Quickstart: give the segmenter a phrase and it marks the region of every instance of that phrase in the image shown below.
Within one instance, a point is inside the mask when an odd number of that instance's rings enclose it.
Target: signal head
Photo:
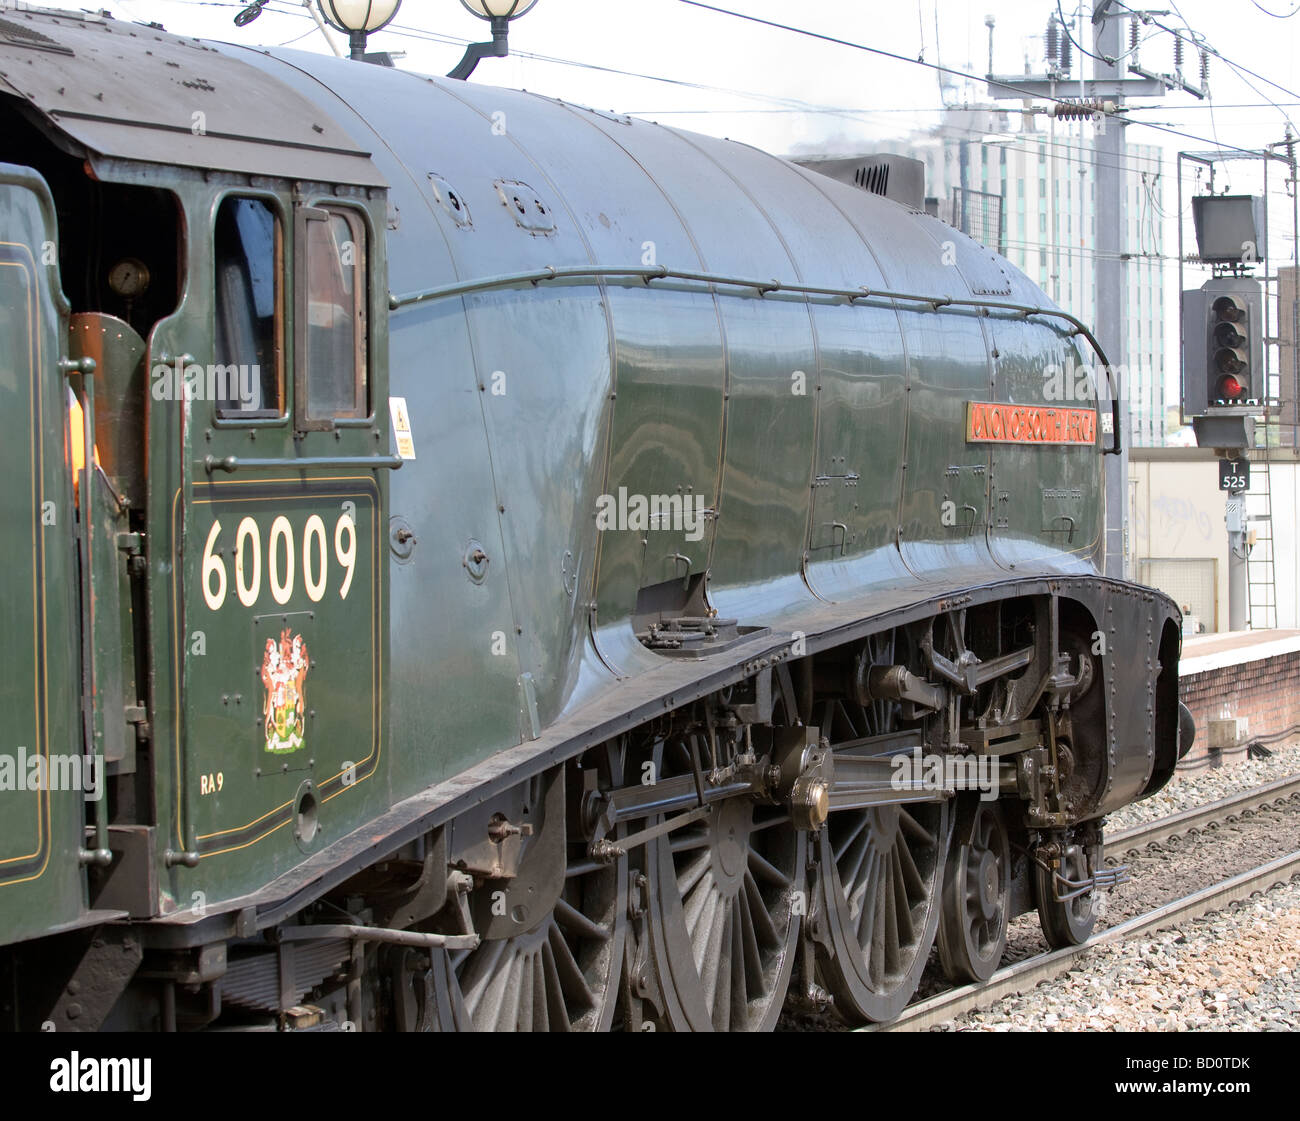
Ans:
[[[1214,357],[1215,367],[1220,373],[1233,375],[1245,373],[1247,366],[1244,351],[1224,347],[1217,350]]]
[[[1244,348],[1248,341],[1244,333],[1232,322],[1224,322],[1217,325],[1214,330],[1214,338],[1216,347],[1225,348]]]
[[[1246,308],[1245,302],[1235,295],[1226,294],[1214,299],[1211,308],[1214,319],[1232,323],[1238,322],[1245,318]]]
[[[1228,404],[1241,403],[1247,394],[1247,386],[1233,374],[1227,374],[1219,379],[1216,389],[1217,399]]]

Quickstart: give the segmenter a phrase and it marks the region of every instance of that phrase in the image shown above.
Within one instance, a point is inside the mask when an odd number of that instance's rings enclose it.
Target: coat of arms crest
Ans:
[[[267,751],[282,753],[293,752],[304,746],[305,680],[310,665],[307,648],[301,635],[293,635],[287,627],[281,633],[278,644],[274,639],[267,638],[261,672],[261,679],[266,691],[264,703],[264,722]]]

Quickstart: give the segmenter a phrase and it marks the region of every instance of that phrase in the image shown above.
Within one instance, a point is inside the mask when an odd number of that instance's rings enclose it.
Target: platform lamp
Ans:
[[[490,21],[493,41],[469,44],[462,59],[447,77],[463,80],[468,78],[475,68],[479,60],[486,57],[506,57],[508,53],[508,24],[533,7],[537,0],[461,0],[462,5],[472,14],[482,19]]]
[[[317,0],[317,5],[323,17],[331,26],[349,36],[350,57],[354,60],[365,60],[367,36],[388,25],[397,14],[401,0]]]

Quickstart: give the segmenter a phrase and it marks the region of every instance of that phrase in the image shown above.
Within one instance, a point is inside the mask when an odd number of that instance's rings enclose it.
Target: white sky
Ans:
[[[694,129],[736,137],[776,151],[830,137],[875,137],[903,132],[932,120],[942,101],[938,74],[931,70],[723,16],[673,0],[541,0],[511,27],[511,46],[522,52],[747,92],[747,98],[515,56],[482,61],[472,81],[526,88],[604,108],[651,115]],[[1023,73],[1027,49],[1036,70],[1041,66],[1043,29],[1056,0],[824,0],[798,5],[778,0],[713,0],[717,5],[981,75],[987,69],[987,13],[995,14],[995,67],[999,73]],[[1300,93],[1296,63],[1300,18],[1269,19],[1248,0],[1165,0],[1163,22],[1180,27],[1180,15],[1226,57]],[[1217,58],[1210,66],[1214,113],[1185,93],[1168,94],[1161,110],[1133,115],[1197,134],[1205,141],[1187,141],[1144,128],[1129,130],[1132,140],[1178,147],[1211,147],[1215,130],[1223,142],[1250,146],[1280,138],[1284,118],[1278,108],[1230,108],[1265,99]],[[274,0],[257,20],[241,30],[232,21],[243,5],[230,0],[114,0],[106,6],[117,18],[160,22],[172,31],[237,42],[328,50],[299,0]],[[411,30],[468,40],[488,38],[488,24],[471,16],[457,0],[404,0],[392,30],[372,36],[372,49],[406,51],[401,67],[428,73],[444,73],[458,61],[462,46],[412,38]],[[1155,36],[1143,47],[1141,62],[1158,71],[1172,70],[1172,37],[1147,27]],[[864,112],[850,116],[788,112],[769,97]],[[1300,100],[1250,77],[1259,89],[1300,120]],[[1258,0],[1264,7],[1286,13],[1298,0]],[[64,0],[45,0],[45,6],[75,8],[89,6]],[[983,96],[983,82],[968,87],[971,97]],[[1196,63],[1189,57],[1184,69],[1195,80]]]

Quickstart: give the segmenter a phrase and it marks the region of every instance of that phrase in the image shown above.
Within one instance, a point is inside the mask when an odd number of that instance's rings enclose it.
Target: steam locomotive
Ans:
[[[1000,257],[929,215],[746,146],[521,93],[307,54],[204,42],[101,16],[23,10],[0,13],[0,366],[5,742],[0,749],[0,1018],[10,1029],[753,1030],[771,1028],[786,1005],[827,1008],[853,1023],[895,1018],[914,992],[933,946],[951,977],[984,980],[997,968],[1010,918],[1035,908],[1052,945],[1087,939],[1097,894],[1121,876],[1103,862],[1103,815],[1162,787],[1188,743],[1178,704],[1179,612],[1160,592],[1104,576],[1104,456],[1122,453],[1111,386],[1090,374],[1065,401],[1045,392],[1045,371],[1104,363],[1088,330]]]

